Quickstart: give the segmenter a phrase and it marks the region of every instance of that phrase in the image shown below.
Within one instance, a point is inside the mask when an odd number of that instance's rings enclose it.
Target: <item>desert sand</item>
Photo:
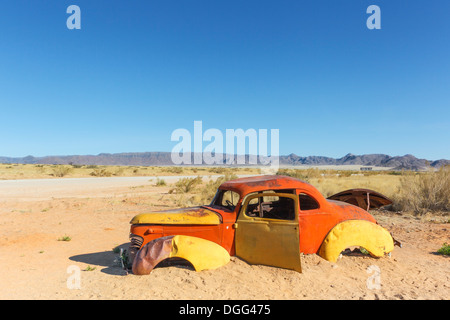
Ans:
[[[134,215],[151,210],[162,210],[176,207],[173,195],[168,193],[170,186],[158,187],[148,178],[135,177],[131,179],[107,178],[62,179],[19,181],[0,181],[0,299],[163,299],[213,300],[242,299],[246,300],[359,299],[450,299],[450,261],[448,257],[435,254],[444,242],[449,242],[449,229],[448,218],[430,216],[419,218],[412,215],[383,212],[371,212],[381,225],[393,233],[394,237],[402,243],[402,248],[396,247],[391,256],[377,259],[361,254],[344,254],[337,263],[331,263],[315,255],[302,255],[302,273],[266,266],[250,265],[236,257],[220,269],[197,272],[188,267],[173,266],[154,269],[149,276],[139,276],[125,273],[117,261],[118,254],[113,252],[113,248],[120,246],[126,248],[128,244],[129,221]],[[75,274],[79,274],[79,282],[74,281]]]

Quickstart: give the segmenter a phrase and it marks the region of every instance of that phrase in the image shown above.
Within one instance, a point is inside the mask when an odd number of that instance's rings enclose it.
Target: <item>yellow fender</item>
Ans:
[[[230,261],[230,255],[226,249],[214,242],[200,238],[180,235],[169,236],[156,239],[148,243],[139,250],[133,262],[132,269],[133,273],[141,275],[149,274],[158,263],[169,258],[181,258],[190,262],[196,271],[199,271],[218,268],[226,264]]]
[[[230,255],[226,249],[214,242],[196,237],[184,236],[178,235],[173,238],[172,242],[173,248],[170,257],[176,257],[188,260],[194,267],[196,271],[215,269],[224,265],[230,261]]]
[[[354,246],[359,246],[365,249],[374,257],[381,257],[390,252],[394,249],[394,242],[392,237],[388,231],[382,227],[374,223],[364,220],[348,220],[338,224],[328,233],[319,250],[319,256],[331,262],[336,262],[341,252],[347,248]]]

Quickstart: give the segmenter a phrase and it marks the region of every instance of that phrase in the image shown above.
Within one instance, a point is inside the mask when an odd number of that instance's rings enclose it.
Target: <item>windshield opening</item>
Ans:
[[[215,195],[213,202],[210,204],[213,206],[218,206],[233,211],[238,203],[240,199],[240,198],[239,194],[233,191],[229,190],[218,190],[216,196]]]

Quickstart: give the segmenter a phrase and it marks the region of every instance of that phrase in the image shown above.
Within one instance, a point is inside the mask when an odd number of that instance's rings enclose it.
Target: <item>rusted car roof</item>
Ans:
[[[286,176],[270,175],[266,175],[264,176],[259,176],[240,178],[233,180],[225,182],[220,186],[220,189],[232,190],[240,194],[241,196],[250,193],[270,189],[274,190],[281,189],[295,189],[299,188],[308,189],[314,188],[313,186],[301,180],[291,177]]]

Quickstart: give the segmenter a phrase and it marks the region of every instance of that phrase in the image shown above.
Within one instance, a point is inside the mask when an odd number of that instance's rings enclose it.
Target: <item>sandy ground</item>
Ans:
[[[0,299],[186,299],[190,300],[209,299],[263,299],[282,299],[450,299],[450,258],[435,254],[444,242],[450,242],[448,218],[434,217],[422,220],[408,215],[374,213],[380,224],[388,229],[403,244],[402,248],[396,247],[390,258],[375,259],[361,254],[345,255],[336,263],[330,263],[315,255],[302,256],[303,273],[265,266],[250,265],[233,256],[230,263],[216,270],[196,272],[187,267],[171,267],[157,268],[148,276],[137,276],[125,273],[116,261],[118,255],[111,250],[117,246],[126,247],[128,243],[129,221],[136,214],[151,210],[175,207],[173,199],[168,193],[169,187],[157,187],[147,178],[106,178],[62,179],[23,181],[0,181]],[[70,241],[57,240],[65,236],[70,237]]]

